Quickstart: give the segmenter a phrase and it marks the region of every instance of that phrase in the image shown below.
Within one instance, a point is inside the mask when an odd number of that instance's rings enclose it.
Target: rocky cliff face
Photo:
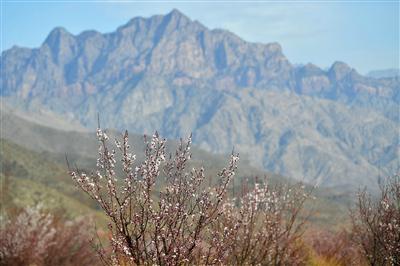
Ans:
[[[346,186],[373,185],[379,175],[389,175],[399,170],[399,122],[400,82],[398,78],[376,79],[364,77],[344,63],[336,62],[327,72],[312,64],[294,67],[283,54],[281,46],[277,43],[265,44],[246,42],[232,33],[222,30],[210,30],[198,22],[191,20],[176,9],[166,15],[133,19],[112,33],[102,34],[95,31],[85,31],[78,35],[72,35],[62,28],[55,28],[40,47],[36,49],[14,47],[1,55],[1,96],[10,102],[32,112],[45,108],[69,118],[75,118],[88,127],[94,127],[98,111],[108,127],[127,128],[139,133],[149,133],[157,129],[166,137],[176,138],[193,132],[195,143],[213,152],[229,152],[233,146],[252,161],[254,165],[285,175],[329,186]]]

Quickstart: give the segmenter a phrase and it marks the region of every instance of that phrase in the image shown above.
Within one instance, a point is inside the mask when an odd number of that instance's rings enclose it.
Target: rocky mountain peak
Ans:
[[[170,17],[174,19],[180,20],[181,19],[191,21],[190,18],[189,18],[184,14],[180,11],[177,9],[175,8],[171,10],[166,16],[166,17]]]
[[[42,50],[46,51],[50,50],[52,56],[54,61],[58,64],[62,64],[68,61],[73,55],[75,49],[76,41],[75,36],[62,27],[57,27],[51,31],[42,46]]]
[[[77,34],[77,38],[81,39],[85,39],[101,36],[103,35],[99,32],[94,30],[88,30],[81,32],[78,36]]]
[[[194,22],[178,10],[177,9],[173,9],[172,11],[167,14],[163,16],[161,16],[162,18],[159,25],[158,24],[158,29],[160,33],[169,33],[175,30],[179,30],[185,27],[189,26],[193,26]]]
[[[132,18],[129,22],[117,29],[117,32],[121,32],[125,33],[134,32],[138,30],[143,31],[155,32],[162,33],[166,32],[167,28],[170,31],[179,29],[190,24],[197,24],[189,18],[177,9],[173,9],[172,11],[164,15],[155,15],[148,18],[140,17],[136,17]]]
[[[315,65],[311,63],[307,63],[306,65],[300,67],[300,71],[302,75],[307,76],[316,75],[320,75],[324,74],[324,71],[322,69]]]
[[[50,45],[48,46],[53,46],[58,43],[63,42],[69,39],[73,39],[74,37],[74,35],[69,32],[63,27],[56,27],[51,31],[45,40],[45,42],[44,43]]]
[[[340,61],[335,61],[329,70],[329,74],[333,76],[336,80],[340,80],[342,79],[353,71],[353,69],[345,63]]]

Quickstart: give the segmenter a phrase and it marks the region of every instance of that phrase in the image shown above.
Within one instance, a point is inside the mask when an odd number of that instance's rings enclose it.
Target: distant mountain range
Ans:
[[[176,9],[166,15],[159,15],[148,18],[134,18],[114,32],[104,34],[94,31],[86,31],[76,36],[61,28],[55,28],[40,47],[33,49],[14,47],[1,54],[1,97],[14,107],[34,115],[39,112],[54,113],[54,117],[78,121],[86,127],[95,128],[97,121],[96,117],[99,112],[104,125],[116,129],[127,129],[141,134],[159,130],[162,135],[175,139],[193,132],[194,143],[206,150],[219,153],[228,153],[233,147],[250,160],[253,166],[294,178],[331,187],[351,189],[366,185],[376,186],[378,177],[394,174],[399,171],[400,85],[399,77],[377,79],[363,76],[343,62],[335,62],[327,72],[314,65],[294,66],[284,55],[278,43],[263,44],[246,42],[234,34],[224,30],[210,30],[197,21],[192,21]]]
[[[398,69],[392,68],[392,69],[374,70],[367,73],[368,78],[369,77],[376,78],[399,78],[400,76],[400,69]]]

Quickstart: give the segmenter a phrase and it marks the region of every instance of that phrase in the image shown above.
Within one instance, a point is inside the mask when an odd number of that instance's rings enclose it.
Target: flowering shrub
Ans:
[[[225,243],[230,247],[230,253],[226,260],[226,264],[233,265],[300,265],[305,264],[307,255],[301,241],[305,219],[301,219],[298,217],[304,203],[309,195],[304,193],[304,188],[300,185],[291,188],[279,185],[272,187],[268,186],[267,181],[262,184],[256,183],[254,189],[249,192],[239,199],[239,204],[235,204],[235,199],[226,202],[224,206],[224,213],[222,222],[225,226],[224,233],[229,236],[229,243]]]
[[[375,199],[365,191],[360,192],[358,198],[357,206],[352,216],[354,240],[359,245],[370,265],[400,265],[400,176],[394,176],[381,186],[381,194],[379,199]]]
[[[205,171],[203,168],[186,171],[187,164],[191,157],[190,149],[191,137],[185,142],[181,140],[174,156],[167,156],[165,148],[166,140],[160,138],[156,132],[149,141],[145,136],[145,160],[138,164],[130,150],[127,131],[121,141],[115,140],[116,149],[120,151],[123,174],[123,178],[118,178],[116,172],[117,157],[116,150],[108,147],[108,137],[104,131],[98,128],[99,154],[96,170],[90,174],[77,170],[69,172],[80,188],[98,203],[109,218],[109,229],[110,233],[109,248],[104,247],[98,242],[98,252],[103,262],[110,265],[141,265],[146,264],[171,265],[194,264],[198,265],[221,264],[257,264],[272,263],[276,265],[298,264],[302,262],[298,240],[301,235],[302,224],[297,218],[306,197],[301,187],[291,190],[281,187],[274,192],[267,184],[256,184],[254,189],[239,199],[228,199],[227,194],[228,185],[235,173],[239,157],[233,153],[227,166],[219,172],[216,185],[211,187],[206,185]]]
[[[43,212],[40,207],[36,207],[26,208],[13,218],[5,221],[0,230],[0,265],[93,265],[98,261],[94,255],[89,245],[88,227],[83,220],[77,221],[72,221],[65,223],[53,215]]]

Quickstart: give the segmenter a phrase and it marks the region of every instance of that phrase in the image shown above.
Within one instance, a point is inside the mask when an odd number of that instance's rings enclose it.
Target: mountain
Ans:
[[[368,78],[369,77],[376,78],[399,78],[400,76],[400,69],[397,69],[394,68],[390,69],[374,70],[367,73]]]
[[[105,126],[120,130],[125,128],[140,134],[158,130],[164,136],[175,139],[193,132],[194,143],[203,149],[217,153],[229,153],[233,148],[249,159],[252,165],[276,173],[328,187],[353,190],[361,186],[376,186],[378,177],[392,174],[399,171],[399,124],[400,82],[398,78],[378,79],[363,76],[343,62],[335,62],[327,72],[312,64],[295,66],[289,62],[278,43],[263,44],[246,42],[231,32],[219,29],[210,30],[197,21],[193,21],[175,9],[166,15],[159,15],[148,18],[134,18],[113,32],[104,34],[94,31],[86,31],[74,36],[63,28],[55,28],[40,47],[33,49],[14,47],[1,54],[1,96],[9,105],[33,114],[45,111],[72,121],[77,120],[86,127],[95,128],[98,112]]]

